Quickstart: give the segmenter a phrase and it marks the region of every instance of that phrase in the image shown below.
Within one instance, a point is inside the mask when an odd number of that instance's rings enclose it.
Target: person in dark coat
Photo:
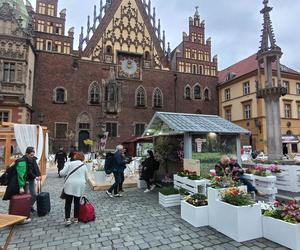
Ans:
[[[65,153],[62,146],[57,152],[55,156],[55,163],[57,163],[58,173],[59,177],[61,177],[59,173],[64,167],[64,165],[67,160],[67,156],[66,151]]]
[[[217,177],[218,176],[222,176],[230,174],[230,171],[231,173],[229,162],[230,164],[230,158],[228,156],[224,155],[221,159],[220,162],[215,165],[215,169]]]
[[[114,184],[109,188],[106,192],[107,195],[112,198],[115,197],[122,197],[122,196],[119,192],[119,186],[121,182],[121,174],[124,170],[124,165],[126,164],[125,159],[123,153],[123,147],[122,145],[118,145],[116,148],[116,152],[115,152],[113,157],[114,157],[113,161],[114,161],[113,173],[115,180]],[[114,192],[114,195],[111,193]]]
[[[10,200],[13,195],[21,194],[25,192],[25,188],[28,174],[28,163],[34,156],[34,148],[32,147],[27,147],[25,155],[21,158],[15,161],[15,163],[10,167],[6,170],[8,174],[8,184],[5,193],[3,197],[3,200]]]
[[[145,193],[149,192],[155,188],[155,184],[153,183],[154,173],[156,169],[157,162],[154,157],[153,151],[149,150],[147,151],[148,157],[141,163],[142,165],[142,178],[146,181],[147,185],[147,189],[144,191]]]

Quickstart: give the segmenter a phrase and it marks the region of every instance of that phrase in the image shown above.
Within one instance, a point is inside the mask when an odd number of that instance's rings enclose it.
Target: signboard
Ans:
[[[206,142],[206,139],[196,138],[195,140],[197,147],[197,151],[198,153],[202,152],[202,143]]]
[[[200,176],[200,160],[186,159],[184,159],[184,170],[187,170],[192,172],[196,172],[198,176],[199,174]]]
[[[244,154],[249,155],[251,156],[252,152],[252,146],[243,146]]]

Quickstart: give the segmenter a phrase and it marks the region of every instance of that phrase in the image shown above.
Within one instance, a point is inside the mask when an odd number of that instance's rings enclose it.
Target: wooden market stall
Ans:
[[[22,155],[14,155],[13,149],[17,144],[14,132],[14,123],[4,122],[0,124],[0,140],[1,146],[4,146],[4,149],[3,156],[0,156],[1,158],[2,166],[3,164],[6,168],[8,167],[17,159]],[[38,163],[42,177],[43,177],[44,180],[46,176],[46,160],[47,162],[45,149],[47,148],[46,145],[46,139],[47,127],[42,127],[43,134],[41,135],[39,134],[39,130],[37,128],[37,142],[40,135],[41,136],[43,136],[43,149],[40,161]],[[37,127],[39,126],[38,124]]]

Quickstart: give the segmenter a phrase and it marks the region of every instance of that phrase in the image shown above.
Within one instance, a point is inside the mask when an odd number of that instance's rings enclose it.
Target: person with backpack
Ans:
[[[159,163],[154,157],[153,151],[149,150],[147,151],[148,157],[141,163],[142,165],[142,178],[146,181],[147,187],[148,188],[144,191],[145,193],[149,192],[155,188],[156,186],[153,181],[155,171],[158,170],[159,166]]]
[[[125,177],[124,172],[126,168],[126,164],[128,164],[132,161],[132,157],[128,155],[128,150],[125,148],[123,151],[123,155],[125,163],[123,167],[123,170],[121,172],[120,177],[119,192],[124,192],[123,186],[124,180],[125,182]]]
[[[107,171],[108,167],[110,167],[114,176],[115,181],[113,185],[106,191],[106,193],[110,198],[117,197],[122,197],[122,196],[119,192],[119,186],[122,180],[121,177],[122,172],[124,171],[124,167],[126,163],[125,160],[123,153],[123,147],[122,145],[118,145],[114,154],[108,159],[106,159],[105,166],[105,172],[108,173]]]
[[[60,172],[64,167],[65,163],[67,160],[67,155],[63,148],[64,147],[60,147],[55,156],[55,163],[57,163],[58,173],[59,177],[61,177],[59,173],[60,173]]]

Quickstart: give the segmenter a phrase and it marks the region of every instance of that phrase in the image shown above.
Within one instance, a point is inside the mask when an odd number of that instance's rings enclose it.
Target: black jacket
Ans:
[[[142,168],[142,177],[145,178],[152,178],[154,174],[155,170],[156,159],[155,161],[154,157],[149,157],[147,158],[141,163],[143,167]]]
[[[62,167],[67,160],[67,156],[66,152],[62,151],[64,150],[60,150],[56,153],[55,158],[55,162],[59,163],[58,164],[58,165],[62,165]]]
[[[27,179],[29,180],[33,180],[37,177],[41,176],[40,172],[39,167],[36,160],[38,159],[35,157],[32,159],[28,159],[27,162]]]
[[[7,175],[8,173],[7,179],[8,177],[8,184],[5,193],[3,197],[3,200],[10,200],[13,195],[19,194],[19,189],[18,178],[16,168],[16,164],[12,165],[14,166],[9,167],[6,171]]]

